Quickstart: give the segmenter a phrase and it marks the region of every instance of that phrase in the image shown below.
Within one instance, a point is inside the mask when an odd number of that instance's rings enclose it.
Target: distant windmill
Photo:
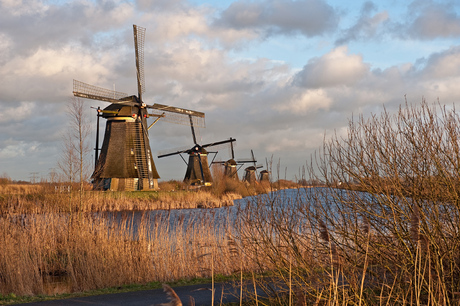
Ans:
[[[254,155],[253,150],[251,150],[252,160],[239,161],[239,162],[243,162],[248,163],[248,162],[253,163],[253,166],[248,166],[250,167],[245,168],[245,172],[244,174],[243,181],[247,182],[251,184],[255,183],[257,179],[257,173],[256,175],[257,169],[262,168],[262,165],[257,165],[257,160],[256,160]]]
[[[151,153],[148,131],[160,118],[176,123],[194,124],[198,126],[204,126],[204,113],[175,107],[158,104],[146,105],[141,97],[145,90],[144,69],[144,50],[145,28],[133,25],[137,79],[138,96],[131,95],[90,85],[79,81],[73,80],[73,94],[78,97],[103,101],[112,103],[103,110],[98,109],[98,114],[107,120],[105,133],[100,155],[97,159],[94,171],[92,175],[93,183],[96,188],[115,190],[145,190],[158,188],[158,174]],[[147,118],[152,116],[157,118],[149,127],[147,124]],[[98,139],[96,145],[96,152],[98,152]],[[148,109],[152,109],[152,113],[148,114]]]
[[[254,154],[252,150],[251,151],[252,159],[241,159],[235,160],[234,148],[233,143],[230,144],[231,154],[231,158],[226,161],[213,161],[213,164],[219,164],[224,166],[224,176],[233,179],[238,180],[238,172],[244,164],[251,163],[254,165],[246,168],[245,169],[245,173],[243,177],[243,181],[256,181],[256,169],[262,168],[262,165],[256,165],[257,160],[255,158]]]
[[[224,162],[216,162],[224,165],[224,176],[232,179],[239,180],[238,175],[238,167],[237,169],[238,163],[235,161],[233,141],[230,144],[231,155],[231,159],[228,160]]]
[[[192,148],[183,150],[175,150],[158,155],[158,158],[168,157],[174,155],[179,155],[183,158],[181,154],[185,153],[189,155],[188,164],[186,161],[187,167],[186,173],[183,181],[191,185],[203,185],[207,186],[212,185],[212,177],[208,162],[208,151],[204,148],[208,148],[223,145],[228,143],[232,143],[237,140],[232,138],[226,140],[200,145],[197,141],[195,133],[194,125],[192,122],[191,126],[192,136],[194,144]]]
[[[260,182],[267,181],[268,183],[269,179],[269,171],[267,170],[262,170],[259,174],[259,180]]]

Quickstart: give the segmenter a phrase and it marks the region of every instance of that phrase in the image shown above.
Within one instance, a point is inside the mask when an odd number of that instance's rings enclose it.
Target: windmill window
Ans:
[[[134,165],[134,169],[137,169],[137,165],[135,163]]]
[[[134,149],[132,148],[129,150],[131,151],[131,155],[134,155]]]

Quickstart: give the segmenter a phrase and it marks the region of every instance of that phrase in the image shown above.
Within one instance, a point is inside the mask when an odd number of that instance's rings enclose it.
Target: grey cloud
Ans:
[[[425,1],[415,1],[408,7],[407,16],[408,22],[404,23],[395,24],[394,31],[402,34],[400,36],[423,40],[429,40],[437,38],[451,38],[460,37],[460,16],[455,12],[459,7],[458,1],[442,3],[427,0]]]
[[[367,2],[363,4],[360,16],[354,25],[347,29],[346,28],[337,40],[336,39],[335,45],[340,45],[348,43],[355,40],[362,40],[374,38],[379,35],[379,29],[388,21],[389,17],[387,11],[379,12],[373,15],[372,14],[377,8],[373,2]]]
[[[153,10],[165,10],[176,9],[182,7],[186,5],[186,1],[182,0],[136,0],[136,4],[139,9],[143,11],[150,12]]]
[[[285,0],[270,0],[266,1],[250,2],[241,1],[233,2],[221,15],[215,22],[215,25],[229,27],[237,29],[251,29],[259,32],[265,36],[269,36],[275,34],[301,34],[310,37],[320,35],[335,29],[338,23],[338,15],[334,9],[324,1],[320,0],[303,0],[299,1]]]
[[[66,45],[70,42],[75,41],[88,46],[97,43],[97,33],[103,33],[109,29],[113,31],[122,22],[113,16],[120,13],[116,11],[121,7],[114,1],[100,1],[94,2],[73,1],[62,5],[51,5],[47,6],[43,5],[42,9],[37,11],[30,10],[19,13],[14,13],[13,9],[5,6],[0,1],[0,11],[2,11],[2,17],[0,20],[0,34],[11,43],[8,49],[13,50],[15,53],[8,52],[9,56],[27,56],[34,53],[40,48],[59,48]]]
[[[460,74],[460,46],[453,46],[446,50],[432,54],[426,58],[418,58],[409,72],[412,79],[421,81],[422,82],[429,82],[431,86],[436,87],[440,84],[445,84],[446,88],[449,82],[455,82]],[[456,94],[452,93],[452,97],[456,96]]]

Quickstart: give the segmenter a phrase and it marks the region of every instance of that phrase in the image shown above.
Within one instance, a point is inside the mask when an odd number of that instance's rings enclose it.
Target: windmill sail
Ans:
[[[144,63],[144,49],[145,33],[146,29],[135,25],[133,25],[134,39],[135,48],[136,68],[137,75],[138,91],[138,97],[142,102],[142,95],[145,91]]]
[[[134,96],[130,96],[124,93],[115,91],[92,85],[79,81],[73,79],[73,94],[78,97],[108,102],[118,104],[135,106],[137,104]]]

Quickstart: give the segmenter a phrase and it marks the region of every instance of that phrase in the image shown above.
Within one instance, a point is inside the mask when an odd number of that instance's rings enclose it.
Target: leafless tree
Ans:
[[[63,136],[62,151],[61,156],[58,162],[58,166],[64,175],[65,179],[71,184],[77,181],[79,182],[79,186],[80,200],[84,187],[84,183],[88,181],[90,173],[90,164],[88,159],[90,150],[90,147],[88,143],[90,134],[90,126],[84,101],[75,97],[69,101],[67,112],[68,118],[68,128]]]

